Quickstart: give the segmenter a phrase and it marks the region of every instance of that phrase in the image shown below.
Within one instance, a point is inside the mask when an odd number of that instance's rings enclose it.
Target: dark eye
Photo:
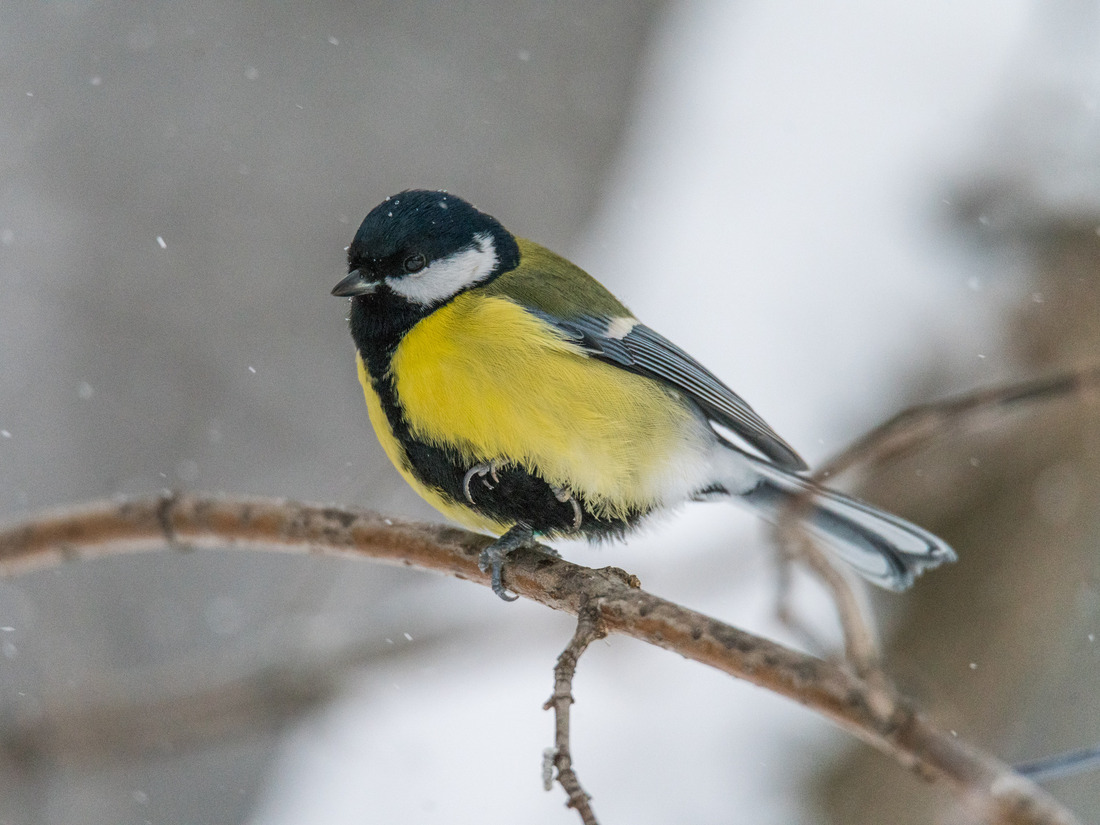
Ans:
[[[405,258],[403,262],[404,272],[412,274],[421,271],[426,265],[426,260],[423,254],[419,253],[414,253]]]

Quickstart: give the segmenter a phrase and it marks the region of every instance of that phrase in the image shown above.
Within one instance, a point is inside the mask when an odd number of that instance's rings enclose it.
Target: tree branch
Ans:
[[[1058,779],[1089,771],[1094,771],[1100,768],[1100,744],[1091,747],[1065,752],[1015,765],[1014,770],[1020,774],[1036,782]]]
[[[553,751],[553,764],[557,769],[557,778],[568,796],[567,807],[576,809],[584,825],[598,825],[589,801],[590,797],[583,789],[573,768],[570,741],[570,708],[574,701],[572,693],[572,683],[580,657],[592,642],[606,635],[601,627],[599,606],[585,601],[578,614],[576,632],[558,659],[555,669],[555,687],[550,699],[544,704],[544,709],[553,709],[555,713],[555,747]]]
[[[925,404],[910,407],[865,434],[818,468],[811,476],[814,481],[821,483],[858,465],[868,465],[915,449],[933,439],[942,437],[947,428],[961,426],[985,415],[1009,412],[1031,404],[1046,403],[1078,395],[1095,403],[1100,387],[1100,365],[1066,369],[1047,377],[972,391]]]
[[[815,484],[822,485],[838,475],[859,466],[868,466],[917,449],[935,438],[941,438],[950,427],[961,427],[985,416],[1003,414],[1034,404],[1047,403],[1075,396],[1094,401],[1100,391],[1100,366],[1090,365],[1065,370],[1046,377],[976,390],[908,408],[868,432],[818,467],[809,477]],[[795,559],[805,562],[829,590],[836,606],[845,641],[845,656],[860,675],[872,680],[881,679],[880,658],[875,635],[849,579],[833,565],[804,529],[803,520],[813,503],[816,488],[808,487],[785,504],[778,513],[776,533],[782,552],[780,562],[783,566],[778,613],[781,620],[793,626],[793,613],[788,602],[790,594],[790,562]]]
[[[939,729],[907,699],[867,682],[844,667],[787,648],[640,590],[635,579],[612,567],[594,571],[533,550],[521,550],[510,556],[505,572],[509,590],[545,605],[577,615],[585,604],[598,606],[600,627],[606,632],[623,634],[669,650],[792,699],[812,709],[927,779],[946,781],[969,805],[981,822],[1073,825],[1077,819],[1047,794],[1006,766]],[[0,531],[0,569],[11,572],[54,566],[64,561],[127,552],[196,547],[265,549],[365,557],[435,571],[488,586],[488,577],[477,568],[478,555],[491,539],[452,528],[400,522],[370,512],[270,499],[239,499],[194,493],[109,501],[43,513]]]

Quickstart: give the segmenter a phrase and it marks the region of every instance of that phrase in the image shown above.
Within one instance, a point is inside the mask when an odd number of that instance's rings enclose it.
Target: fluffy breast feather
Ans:
[[[471,529],[501,535],[510,525],[499,523],[466,506],[464,502],[453,501],[438,490],[421,482],[410,462],[401,443],[394,434],[362,357],[356,357],[359,379],[364,392],[369,417],[377,437],[387,456],[408,484],[426,501],[446,516]]]
[[[619,517],[629,509],[667,502],[673,489],[691,481],[673,482],[683,466],[706,462],[709,430],[687,400],[660,383],[591,358],[566,339],[556,329],[505,297],[479,295],[476,291],[462,295],[417,323],[405,336],[394,353],[390,368],[398,398],[413,436],[428,443],[458,450],[471,466],[490,461],[514,463],[554,484],[583,495],[608,517]],[[677,488],[672,497],[685,494]]]

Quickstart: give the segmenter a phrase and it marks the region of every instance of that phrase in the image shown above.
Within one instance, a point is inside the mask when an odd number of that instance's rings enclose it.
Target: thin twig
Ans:
[[[829,649],[829,644],[825,637],[815,627],[811,627],[798,613],[795,605],[794,571],[797,558],[792,548],[787,546],[793,542],[786,542],[779,536],[776,542],[776,551],[773,557],[775,565],[776,587],[775,611],[778,622],[797,638],[804,649],[821,657],[826,656]]]
[[[101,679],[69,689],[53,690],[38,698],[39,710],[32,718],[8,720],[0,727],[0,751],[16,754],[23,765],[61,759],[69,768],[82,763],[102,769],[111,762],[126,763],[149,758],[150,753],[225,742],[260,729],[275,729],[289,716],[303,713],[332,698],[350,672],[410,653],[410,647],[384,644],[363,641],[322,653],[299,651],[288,660],[213,684],[196,681],[197,662],[192,659],[138,670],[129,669],[123,679]],[[417,637],[416,651],[441,640],[421,633]]]
[[[809,477],[818,486],[857,466],[868,466],[913,450],[944,434],[946,429],[972,422],[981,415],[996,412],[1007,413],[1018,407],[1057,400],[1071,395],[1100,392],[1100,365],[1066,370],[1044,378],[1011,383],[966,393],[907,409],[867,433],[832,458],[823,463]],[[879,669],[880,656],[873,631],[856,594],[848,580],[835,569],[816,544],[798,525],[811,508],[815,493],[814,488],[808,488],[788,501],[777,519],[776,532],[783,551],[780,562],[785,565],[795,558],[801,559],[816,573],[833,595],[844,637],[846,657],[861,674],[872,675]],[[777,614],[784,623],[792,624],[794,615],[788,604],[790,575],[786,571],[782,576]]]
[[[567,807],[576,809],[584,825],[599,825],[590,803],[590,797],[584,790],[572,766],[570,739],[570,710],[574,700],[572,693],[572,682],[580,656],[592,642],[606,635],[601,626],[598,603],[584,602],[577,616],[577,626],[574,635],[559,657],[555,669],[555,684],[553,693],[544,705],[545,710],[553,709],[555,714],[555,743],[553,763],[557,770],[557,780],[567,794]]]
[[[1100,769],[1100,744],[1094,746],[1058,754],[1018,764],[1014,768],[1016,772],[1036,782],[1045,782]]]
[[[640,590],[621,570],[591,570],[534,550],[522,549],[512,555],[505,569],[506,586],[514,593],[576,616],[585,603],[600,603],[601,622],[606,632],[621,633],[674,652],[802,703],[926,778],[945,781],[989,823],[1070,825],[1078,820],[1045,792],[1004,765],[940,729],[903,697],[882,697],[881,690],[846,668],[779,645]],[[66,560],[136,551],[194,547],[263,549],[365,557],[431,570],[489,586],[489,577],[478,569],[477,559],[489,538],[452,528],[399,522],[368,512],[270,499],[236,499],[194,493],[102,502],[39,514],[0,531],[0,568],[11,572],[57,565]]]
[[[804,528],[800,510],[801,502],[812,502],[812,496],[801,496],[787,507],[791,515],[781,514],[776,527],[778,542],[784,549],[783,564],[789,565],[794,557],[802,560],[818,577],[831,593],[843,633],[846,659],[859,675],[866,676],[880,672],[881,658],[875,633],[867,620],[856,592],[845,573],[833,565],[821,550],[816,542]],[[793,610],[785,601],[790,599],[790,588],[788,583],[781,591],[779,615],[793,617]],[[790,581],[789,572],[785,580]]]
[[[1044,378],[1012,383],[965,393],[937,401],[908,408],[864,435],[818,468],[811,476],[818,484],[858,465],[866,466],[911,451],[935,438],[942,437],[946,428],[970,423],[981,414],[993,412],[1007,413],[1018,407],[1058,400],[1077,393],[1086,396],[1100,392],[1100,365],[1072,368]]]

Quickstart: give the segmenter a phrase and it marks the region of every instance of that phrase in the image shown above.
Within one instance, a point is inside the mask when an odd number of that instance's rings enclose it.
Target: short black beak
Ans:
[[[368,281],[360,269],[354,269],[333,288],[331,294],[338,297],[351,297],[365,295],[374,292],[377,287],[377,283]]]

